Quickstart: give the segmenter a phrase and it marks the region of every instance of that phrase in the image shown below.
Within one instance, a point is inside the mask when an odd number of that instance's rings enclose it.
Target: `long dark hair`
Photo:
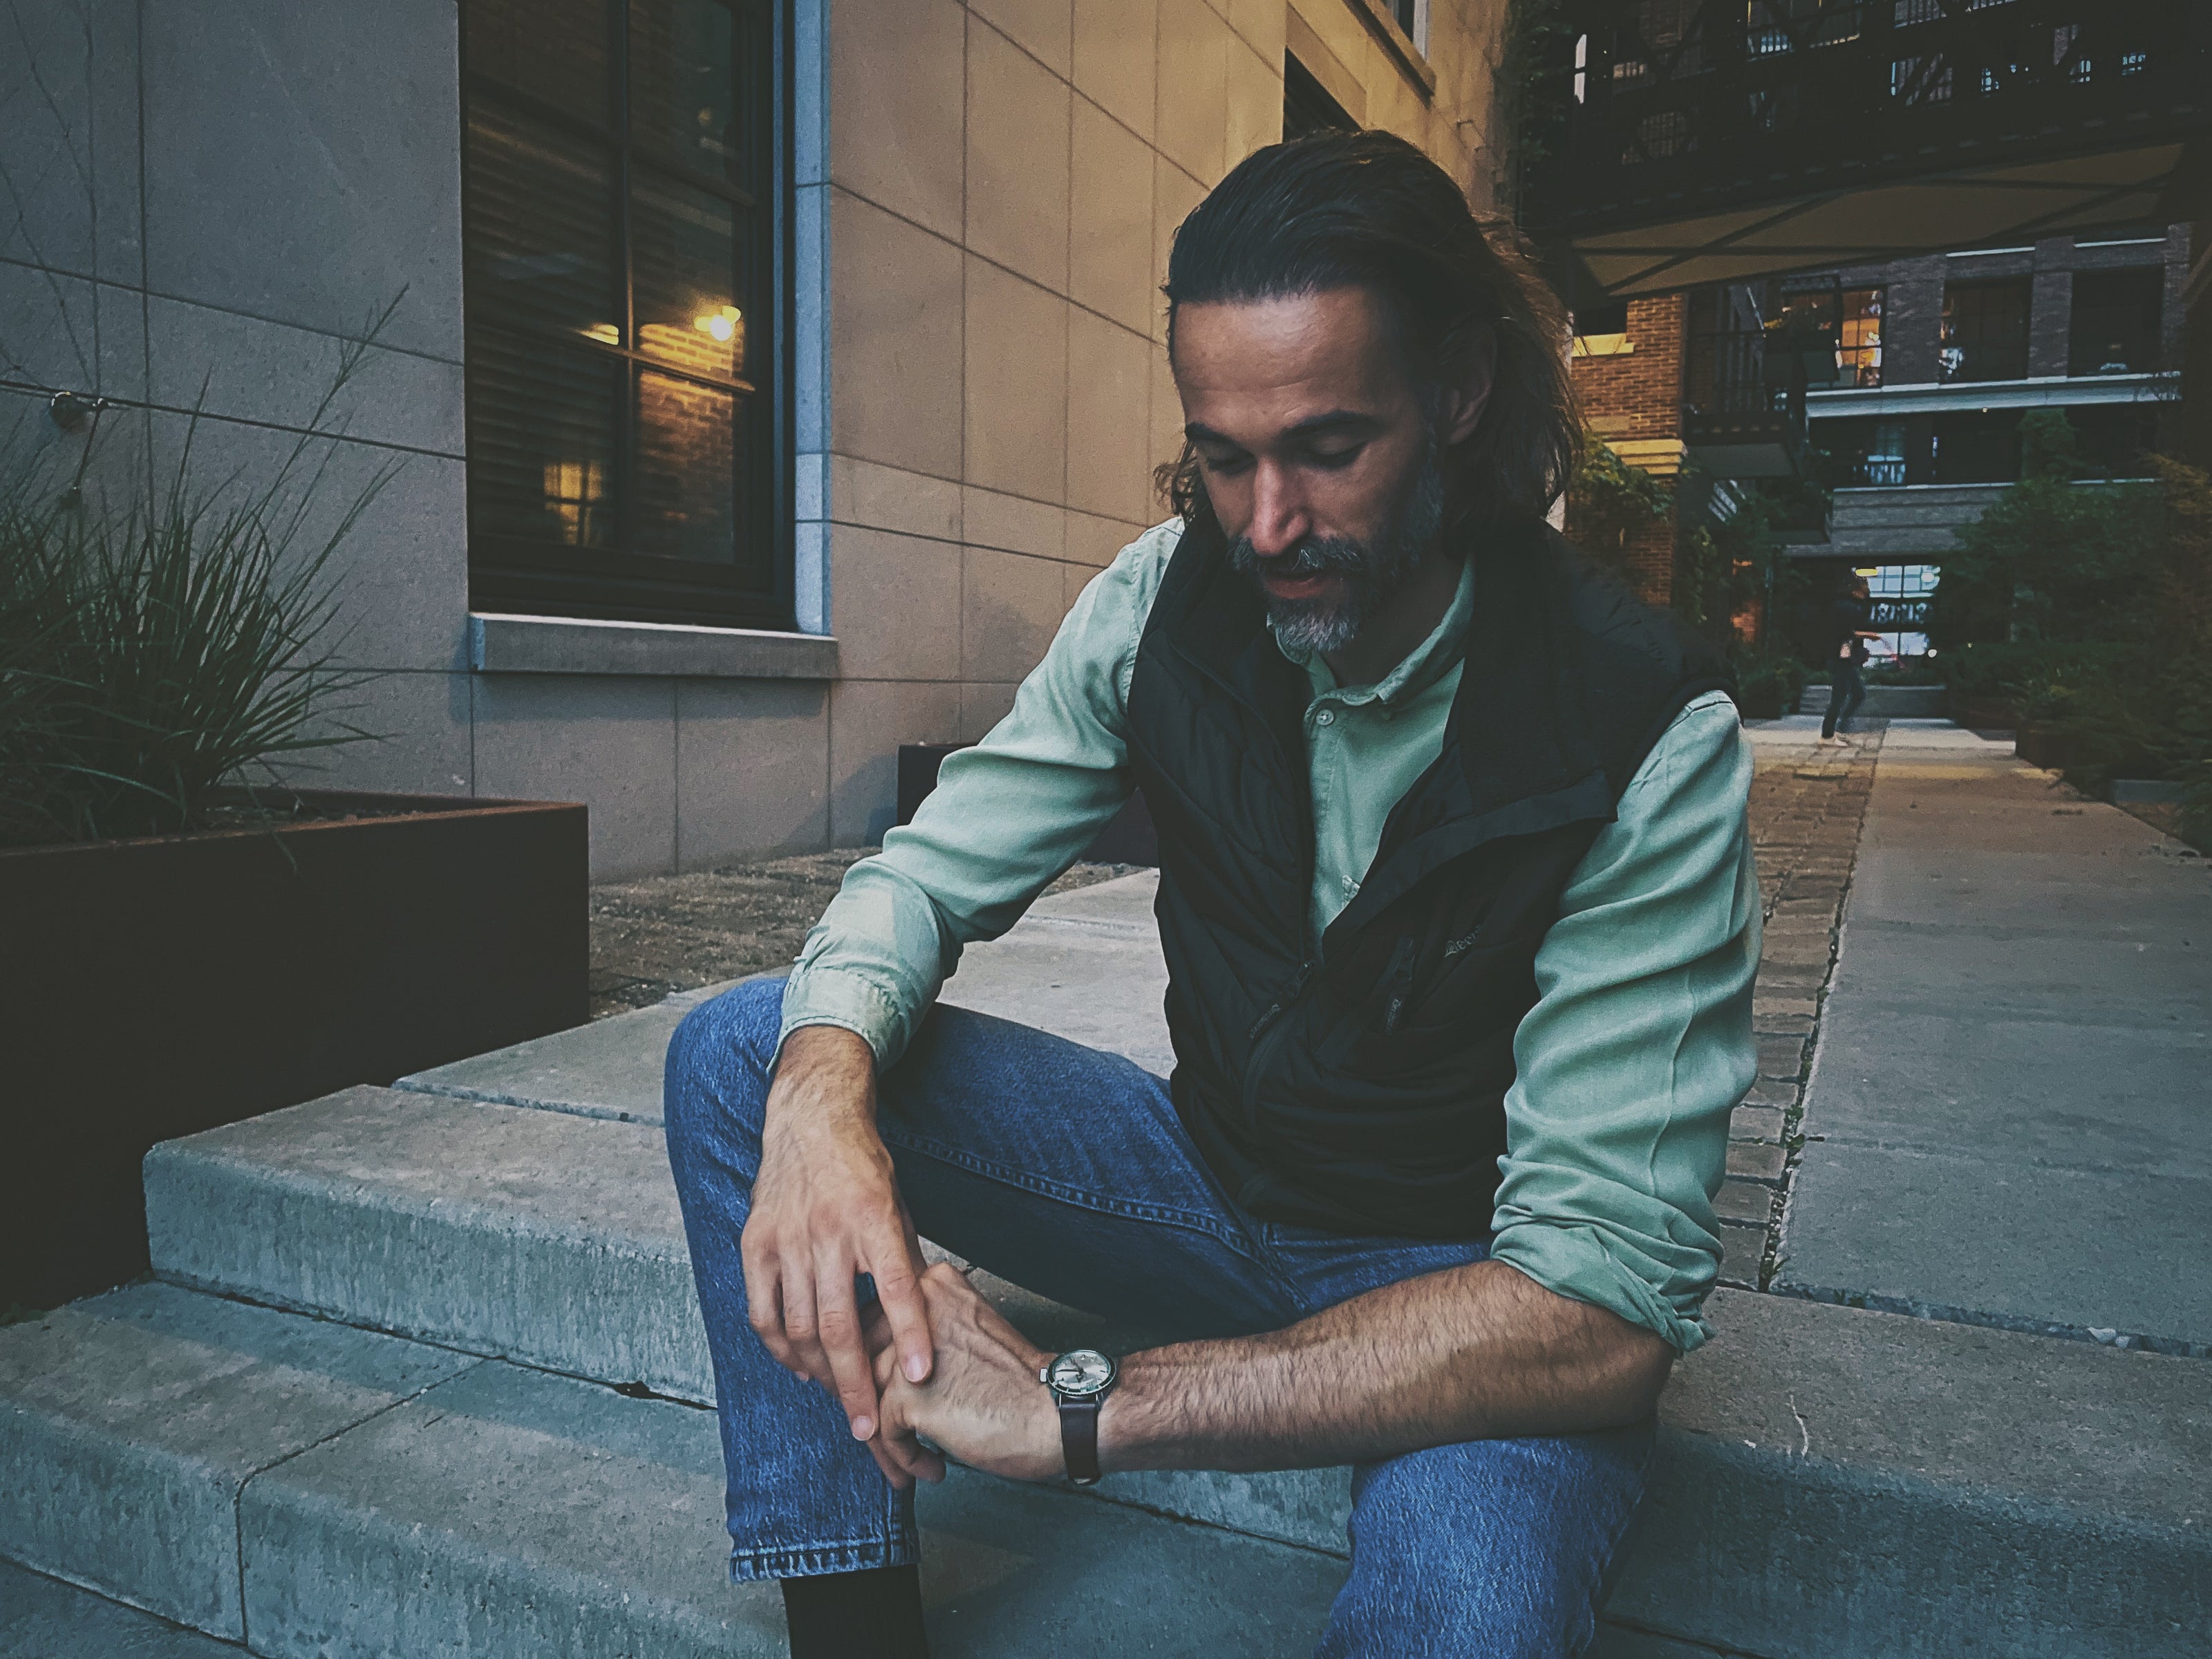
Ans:
[[[1359,285],[1381,299],[1402,358],[1417,378],[1433,382],[1488,330],[1496,338],[1496,371],[1490,398],[1476,431],[1443,457],[1457,510],[1492,518],[1540,518],[1565,486],[1579,437],[1565,358],[1568,318],[1510,224],[1480,222],[1444,169],[1411,143],[1384,131],[1328,131],[1265,148],[1240,162],[1182,222],[1174,237],[1166,284],[1171,356],[1176,308],[1184,304],[1261,301]],[[1188,445],[1180,459],[1158,469],[1159,487],[1188,523],[1209,515],[1198,459]]]

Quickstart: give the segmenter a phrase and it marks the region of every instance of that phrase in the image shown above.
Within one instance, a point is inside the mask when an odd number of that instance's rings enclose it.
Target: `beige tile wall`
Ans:
[[[1163,512],[1151,485],[1152,468],[1176,451],[1182,416],[1167,365],[1159,284],[1175,227],[1231,165],[1280,135],[1283,54],[1294,37],[1358,116],[1423,143],[1486,204],[1492,192],[1483,146],[1504,0],[1432,0],[1427,58],[1438,82],[1431,98],[1402,67],[1351,0],[829,0],[830,451],[823,477],[830,620],[841,641],[841,680],[831,689],[827,834],[838,845],[873,841],[890,819],[896,743],[976,738],[1000,717],[1085,581]]]

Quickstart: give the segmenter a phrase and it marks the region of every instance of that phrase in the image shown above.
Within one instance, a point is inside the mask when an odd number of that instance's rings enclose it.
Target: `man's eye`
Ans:
[[[1333,451],[1309,451],[1310,459],[1314,465],[1325,470],[1340,470],[1354,462],[1364,450],[1364,446],[1354,446],[1346,449]]]
[[[1231,476],[1248,469],[1251,464],[1250,457],[1242,455],[1223,458],[1212,457],[1201,454],[1200,458],[1207,471],[1215,475]]]

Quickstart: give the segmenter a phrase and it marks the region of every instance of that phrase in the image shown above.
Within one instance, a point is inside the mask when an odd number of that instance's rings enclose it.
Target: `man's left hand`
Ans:
[[[887,1474],[902,1491],[917,1480],[942,1480],[945,1462],[931,1446],[971,1467],[1008,1478],[1043,1481],[1065,1473],[1056,1404],[1038,1374],[1051,1358],[1024,1338],[948,1263],[929,1267],[921,1279],[935,1351],[933,1368],[925,1382],[914,1383],[902,1373],[887,1322],[879,1315],[869,1322],[876,1379],[882,1398],[875,1447]]]

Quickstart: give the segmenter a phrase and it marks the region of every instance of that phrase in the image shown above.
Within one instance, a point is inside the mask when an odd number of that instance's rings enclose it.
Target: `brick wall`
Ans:
[[[1577,356],[1572,363],[1572,379],[1586,424],[1607,439],[1646,440],[1680,437],[1683,356],[1687,296],[1676,295],[1629,301],[1626,350],[1613,356]]]
[[[1579,345],[1571,373],[1584,422],[1627,461],[1663,477],[1678,472],[1681,451],[1683,368],[1688,300],[1684,295],[1633,300],[1628,302],[1625,350],[1590,356]],[[1618,552],[1639,593],[1650,603],[1666,605],[1671,599],[1676,544],[1676,526],[1671,520],[1631,534]],[[1576,534],[1571,502],[1566,529],[1570,538]]]

